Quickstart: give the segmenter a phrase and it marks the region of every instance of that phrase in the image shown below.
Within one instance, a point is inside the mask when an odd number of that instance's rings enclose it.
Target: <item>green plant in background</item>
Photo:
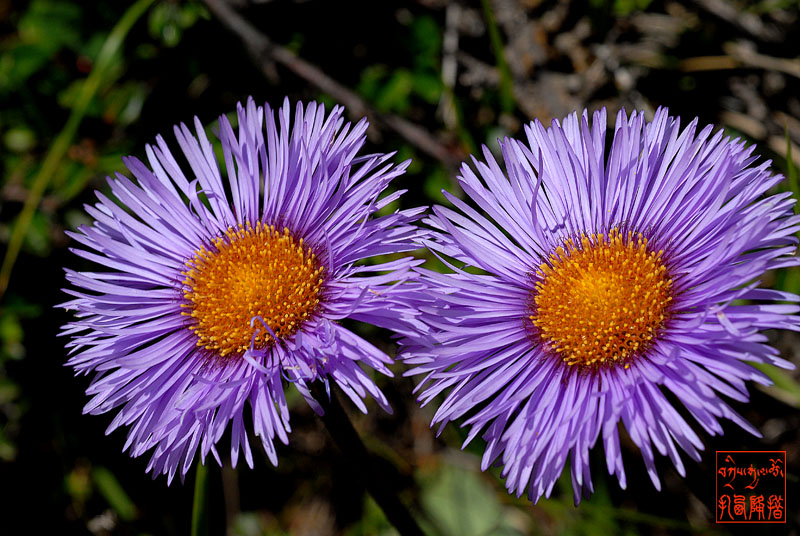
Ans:
[[[6,42],[0,56],[0,99],[11,104],[3,106],[0,130],[7,153],[1,153],[4,172],[2,209],[4,218],[0,223],[0,235],[9,247],[2,249],[3,261],[0,277],[0,413],[0,460],[12,461],[18,454],[14,439],[20,432],[20,423],[28,404],[20,399],[21,387],[8,374],[6,363],[40,356],[26,356],[22,321],[31,321],[43,314],[43,306],[19,291],[22,285],[4,296],[20,248],[43,258],[51,253],[54,243],[63,243],[57,211],[82,192],[96,173],[108,173],[119,168],[119,154],[102,155],[91,139],[72,145],[84,117],[94,117],[124,125],[136,120],[145,96],[143,84],[116,84],[123,70],[121,46],[132,25],[145,13],[152,0],[141,0],[124,13],[111,33],[95,32],[87,41],[81,33],[81,24],[85,14],[83,7],[75,3],[35,0],[20,17],[16,38]],[[74,510],[80,512],[95,488],[107,500],[122,521],[133,519],[133,505],[111,472],[97,467],[90,477],[76,468],[65,479],[65,490],[73,499]],[[65,127],[56,134],[50,130],[52,123],[35,104],[38,95],[47,96],[70,112]],[[77,58],[77,73],[73,73],[59,61],[63,55]],[[13,221],[8,220],[11,201],[23,203],[22,211]],[[71,226],[84,222],[68,209],[61,217]],[[54,135],[55,139],[47,149],[48,138]]]
[[[34,0],[19,17],[16,34],[0,50],[0,102],[7,102],[0,109],[0,132],[6,151],[2,153],[4,199],[0,201],[0,237],[9,247],[1,249],[0,299],[7,289],[15,262],[21,248],[43,259],[63,243],[62,226],[73,228],[88,221],[80,211],[65,207],[86,189],[91,181],[120,170],[121,148],[127,146],[126,140],[101,146],[94,138],[80,138],[80,124],[87,118],[120,128],[131,125],[138,119],[150,89],[145,81],[123,79],[127,64],[123,44],[131,28],[154,1],[140,0],[124,12],[110,34],[101,29],[86,35],[84,22],[89,16],[86,6],[68,1]],[[16,452],[12,438],[17,433],[22,409],[16,402],[21,389],[5,372],[4,361],[24,358],[24,339],[20,319],[36,318],[43,310],[17,291],[0,303],[0,406],[4,420],[0,422],[0,459],[12,459]],[[176,46],[182,33],[206,13],[201,3],[160,3],[150,13],[150,31],[168,46]],[[68,113],[68,119],[59,133],[52,130],[54,122],[35,103],[43,95]],[[23,203],[22,211],[13,218],[12,201]],[[139,56],[149,54],[144,42],[134,53]],[[75,58],[74,69],[65,60]]]
[[[4,175],[3,192],[19,190],[18,200],[24,202],[22,211],[14,221],[0,221],[0,231],[8,243],[0,270],[0,300],[7,288],[13,266],[20,249],[24,246],[36,255],[43,257],[50,253],[53,236],[53,212],[56,207],[70,200],[84,189],[93,171],[87,164],[88,155],[63,163],[79,125],[111,65],[119,63],[119,48],[130,27],[153,1],[144,0],[133,6],[104,41],[99,34],[85,46],[78,30],[82,9],[72,3],[35,0],[19,20],[17,39],[8,43],[0,58],[0,98],[9,99],[12,95],[23,100],[22,108],[4,108],[0,130],[4,131],[2,139],[9,152],[3,160]],[[25,356],[23,334],[20,319],[37,317],[41,312],[41,306],[27,301],[26,296],[16,295],[0,303],[0,407],[4,418],[0,423],[0,458],[8,460],[15,458],[16,449],[7,431],[17,434],[22,407],[16,403],[20,391],[19,386],[6,375],[5,361],[21,359]],[[40,139],[46,139],[45,119],[32,104],[32,89],[47,95],[58,94],[60,101],[73,109],[67,124],[55,139],[38,171],[36,153],[41,150]],[[62,70],[48,70],[47,76],[38,78],[64,48],[79,57],[97,56],[97,67],[86,81],[74,82],[80,86],[73,101],[63,96],[71,94],[69,89],[60,93],[58,89],[67,74]],[[49,210],[36,212],[48,185],[53,187]],[[38,133],[28,125],[40,126]]]
[[[648,8],[652,2],[652,0],[590,0],[591,7],[598,9],[610,10],[616,17],[625,17],[637,11],[642,11]]]
[[[500,83],[498,90],[500,102],[500,108],[503,113],[512,113],[516,108],[512,76],[508,62],[505,57],[504,46],[498,25],[495,20],[489,0],[482,0],[482,5],[484,17],[487,25],[493,53],[494,53],[496,65],[499,71]]]
[[[99,50],[95,64],[86,80],[81,82],[74,101],[66,100],[71,110],[67,122],[50,147],[40,168],[31,181],[22,211],[16,220],[0,270],[0,299],[6,291],[16,259],[42,197],[68,150],[84,117],[88,112],[94,97],[98,90],[114,76],[114,71],[119,65],[118,57],[120,48],[131,27],[155,0],[138,0],[123,16],[105,40]],[[43,9],[47,16],[38,11],[34,11],[35,15],[27,22],[40,31],[29,31],[36,36],[48,35],[51,31],[59,32],[63,31],[69,36],[71,32],[58,26],[60,10],[55,8],[54,12]],[[33,6],[60,6],[63,4],[51,4],[41,1]],[[53,46],[44,48],[49,52]],[[39,23],[42,27],[37,26],[32,21]],[[41,67],[41,63],[36,63],[37,67]]]
[[[408,25],[409,33],[407,49],[411,57],[411,66],[394,68],[384,64],[376,64],[365,67],[356,89],[366,100],[372,103],[380,111],[404,114],[413,106],[415,98],[432,106],[440,101],[443,88],[439,71],[439,65],[441,53],[441,32],[435,21],[429,16],[412,17]]]
[[[162,2],[155,5],[150,11],[148,18],[148,30],[152,37],[159,40],[167,47],[177,47],[181,42],[184,32],[192,27],[201,19],[209,19],[209,14],[205,6],[197,2],[191,1],[187,2]]]

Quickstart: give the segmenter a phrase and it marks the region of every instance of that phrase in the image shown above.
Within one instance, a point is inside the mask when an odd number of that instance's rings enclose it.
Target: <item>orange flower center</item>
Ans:
[[[304,245],[302,239],[296,241],[285,227],[281,233],[272,226],[267,227],[259,222],[252,226],[248,224],[228,229],[224,236],[215,238],[210,250],[202,246],[186,264],[184,297],[189,301],[183,306],[192,310],[183,314],[193,317],[194,323],[190,328],[197,337],[197,345],[223,356],[243,354],[250,346],[253,333],[258,331],[254,341],[254,348],[265,348],[274,339],[259,321],[250,324],[253,317],[260,316],[278,339],[291,336],[318,306],[323,269],[310,249]]]
[[[532,323],[535,335],[567,364],[585,367],[604,364],[624,364],[627,369],[630,360],[646,350],[668,318],[672,283],[662,260],[663,251],[651,251],[643,235],[629,232],[624,236],[614,227],[607,236],[601,233],[581,237],[579,246],[569,239],[551,255],[548,262],[542,263],[537,272],[539,279],[535,286],[529,319]]]

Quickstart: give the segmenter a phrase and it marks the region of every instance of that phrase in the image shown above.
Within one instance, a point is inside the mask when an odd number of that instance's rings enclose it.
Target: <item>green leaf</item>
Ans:
[[[10,462],[14,460],[17,453],[17,449],[15,445],[8,440],[5,436],[2,428],[0,428],[0,460]]]
[[[438,167],[426,178],[423,187],[424,192],[428,199],[438,203],[446,203],[447,201],[442,192],[443,189],[448,190],[452,190],[452,185],[448,174],[443,168]]]
[[[769,377],[772,381],[774,385],[768,386],[757,385],[757,387],[776,399],[796,408],[800,408],[800,384],[790,375],[786,372],[770,364],[756,363],[750,363],[756,368]]]
[[[24,126],[20,126],[9,129],[5,134],[3,138],[4,143],[9,150],[19,153],[27,152],[35,145],[36,140],[34,132],[30,129]]]
[[[79,4],[72,2],[60,2],[48,0],[34,0],[26,12],[20,20],[17,28],[21,39],[25,43],[35,43],[48,53],[52,53],[65,45],[76,47],[80,45],[81,39],[79,31],[81,16],[81,8]]]
[[[82,507],[90,497],[92,493],[92,481],[87,464],[79,464],[70,471],[65,477],[64,482],[64,486],[68,495],[72,498],[74,504],[77,504],[82,510]]]
[[[128,82],[114,87],[103,97],[103,117],[106,122],[123,126],[131,124],[138,119],[146,98],[147,92],[146,86],[140,82]]]
[[[438,74],[420,73],[415,73],[413,77],[413,90],[415,94],[430,104],[436,104],[441,97],[443,89],[443,85]]]
[[[422,489],[421,503],[426,513],[445,536],[475,536],[491,534],[500,525],[502,509],[492,486],[477,474],[468,470],[445,465],[438,469]]]
[[[39,212],[34,215],[28,228],[24,241],[24,245],[27,250],[36,255],[42,257],[47,256],[50,252],[51,248],[50,231],[52,222],[50,216]],[[18,222],[14,222],[12,229],[18,225]]]
[[[0,377],[0,404],[6,404],[14,400],[19,396],[20,390],[19,386],[10,380],[9,379]]]
[[[383,84],[383,82],[387,75],[388,71],[386,65],[376,64],[368,66],[361,72],[361,76],[359,82],[356,87],[357,92],[369,101],[374,101]]]
[[[409,98],[413,88],[413,76],[407,69],[399,69],[394,71],[385,85],[379,90],[375,100],[376,107],[381,111],[403,113],[408,110],[410,105]]]
[[[414,60],[415,70],[427,70],[433,72],[438,72],[439,59],[441,56],[441,49],[442,39],[440,27],[432,17],[426,15],[415,18],[411,26],[412,39],[410,46],[414,55]]]
[[[652,1],[650,0],[615,0],[613,8],[614,8],[614,13],[619,17],[625,17],[636,11],[641,11],[646,9]]]
[[[5,311],[0,318],[0,339],[5,343],[18,343],[22,341],[23,335],[24,333],[17,315],[9,311]]]
[[[383,512],[371,497],[367,495],[364,501],[364,508],[361,519],[359,522],[350,527],[344,532],[344,536],[357,536],[367,534],[377,536],[400,536],[397,531],[386,518]]]
[[[134,504],[117,479],[110,470],[102,466],[94,466],[91,472],[93,481],[98,490],[108,503],[109,505],[123,521],[130,521],[136,518],[137,512]]]
[[[50,52],[37,45],[20,44],[4,53],[0,57],[0,91],[7,92],[15,90],[22,86],[29,77],[41,68],[49,63]]]
[[[184,30],[195,24],[199,17],[207,15],[202,5],[191,2],[182,3],[170,2],[164,2],[155,6],[150,12],[148,20],[148,28],[151,36],[158,39],[168,47],[173,47],[179,44]]]

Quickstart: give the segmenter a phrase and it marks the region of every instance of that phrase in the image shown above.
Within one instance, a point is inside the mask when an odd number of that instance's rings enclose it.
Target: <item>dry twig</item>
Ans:
[[[754,37],[767,42],[779,42],[785,39],[784,33],[776,26],[766,23],[754,13],[743,12],[739,7],[728,1],[724,0],[695,0],[696,3],[705,10],[745,31]]]
[[[448,147],[422,127],[396,115],[378,113],[357,94],[329,76],[318,67],[297,56],[286,48],[274,43],[230,6],[226,0],[205,0],[206,4],[214,14],[230,31],[239,36],[256,65],[267,75],[273,62],[282,65],[323,92],[328,94],[345,106],[350,114],[357,117],[366,116],[370,118],[372,126],[381,126],[393,130],[421,151],[439,160],[452,170],[459,166],[464,156],[458,147]]]

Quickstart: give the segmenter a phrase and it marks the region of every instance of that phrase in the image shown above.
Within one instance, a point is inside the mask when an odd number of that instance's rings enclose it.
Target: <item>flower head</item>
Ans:
[[[249,466],[253,462],[243,413],[252,411],[253,433],[259,437],[272,463],[278,463],[273,439],[287,443],[290,427],[284,387],[293,383],[317,410],[321,409],[309,392],[309,381],[332,379],[363,412],[367,395],[388,411],[386,399],[362,366],[389,375],[390,357],[337,322],[347,317],[403,332],[414,323],[416,312],[409,304],[409,285],[395,284],[415,277],[413,259],[401,256],[381,262],[358,263],[370,257],[413,250],[420,231],[414,224],[422,209],[405,210],[377,217],[376,212],[398,198],[403,191],[382,195],[392,179],[403,173],[407,163],[393,167],[388,154],[357,156],[364,143],[367,121],[344,125],[340,106],[327,115],[321,104],[297,105],[293,118],[288,99],[276,115],[250,102],[238,108],[238,136],[224,115],[219,121],[219,138],[224,164],[222,168],[199,120],[195,119],[196,136],[183,124],[173,130],[191,172],[186,174],[161,137],[146,150],[149,167],[134,157],[124,160],[137,182],[120,175],[109,181],[114,200],[98,192],[99,203],[85,208],[95,222],[69,235],[86,248],[74,252],[105,268],[97,273],[66,270],[73,299],[63,306],[76,312],[76,320],[66,325],[63,333],[71,335],[69,364],[79,373],[98,372],[87,391],[92,397],[84,412],[98,414],[119,409],[108,430],[130,425],[125,447],[134,457],[152,449],[148,472],[185,475],[198,448],[203,459],[210,453],[220,462],[216,446],[231,421],[231,459],[235,466],[241,448]]]
[[[798,223],[789,193],[763,196],[783,178],[768,171],[769,162],[756,165],[752,149],[707,127],[698,132],[696,119],[682,130],[679,121],[662,108],[648,124],[642,114],[619,112],[609,153],[605,155],[606,113],[572,115],[548,129],[536,121],[526,128],[527,144],[508,138],[501,143],[505,172],[484,148],[485,163],[474,159],[477,172],[464,165],[459,184],[481,211],[444,192],[457,210],[437,206],[427,222],[436,229],[426,245],[450,264],[452,274],[422,271],[434,295],[421,318],[433,331],[433,343],[419,338],[409,343],[405,358],[423,375],[421,402],[445,395],[433,421],[442,425],[461,417],[470,428],[467,443],[481,432],[487,443],[481,466],[501,463],[508,490],[535,500],[550,493],[569,456],[576,504],[592,491],[588,452],[601,439],[610,473],[626,486],[618,433],[620,420],[639,449],[653,484],[660,489],[653,450],[670,457],[679,473],[685,474],[678,447],[696,460],[704,445],[685,418],[688,414],[709,434],[723,433],[719,419],[729,419],[757,436],[758,432],[719,396],[747,402],[746,379],[767,384],[769,379],[745,362],[769,363],[791,369],[760,331],[772,328],[800,330],[797,311],[798,296],[758,287],[758,279],[766,270],[799,264],[794,253]],[[667,394],[683,406],[676,410]]]

